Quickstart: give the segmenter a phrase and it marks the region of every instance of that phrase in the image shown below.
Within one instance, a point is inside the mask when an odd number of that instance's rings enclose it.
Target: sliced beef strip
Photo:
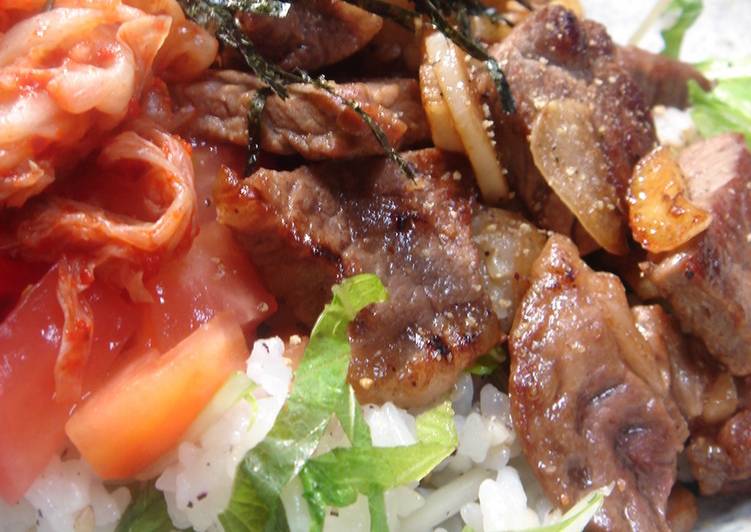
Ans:
[[[235,229],[281,306],[292,306],[299,321],[309,327],[330,297],[330,287],[344,277],[367,271],[378,274],[390,293],[389,301],[362,312],[350,330],[353,352],[349,378],[362,402],[393,402],[408,407],[426,405],[451,389],[459,373],[501,339],[500,325],[482,285],[480,256],[471,239],[470,226],[475,193],[470,172],[463,158],[430,149],[403,154],[420,175],[412,181],[393,162],[380,158],[361,160],[357,164],[331,162],[299,168],[290,172],[260,170],[243,181],[229,179],[215,194],[220,221]]]
[[[308,160],[339,159],[381,154],[384,150],[368,126],[356,112],[327,91],[308,85],[291,85],[287,99],[276,96],[268,96],[261,118],[261,145],[264,150],[277,155],[299,154]],[[246,146],[248,139],[248,108],[261,84],[254,76],[234,71],[214,71],[201,81],[172,87],[173,98],[180,114],[186,117],[182,132],[190,136]],[[430,130],[422,107],[417,81],[409,79],[393,79],[333,85],[338,95],[358,103],[385,134],[390,144],[397,148],[407,148],[426,143],[430,138]]]
[[[294,91],[288,99],[284,100],[274,96],[269,100],[262,116],[262,147],[269,152],[280,154],[298,153],[310,160],[337,159],[382,154],[383,148],[365,122],[355,111],[326,92],[310,86],[296,86]],[[337,94],[361,105],[362,110],[369,114],[386,135],[391,146],[399,149],[425,144],[430,140],[430,131],[421,101],[419,86],[415,79],[392,79],[390,80],[340,84],[335,87]]]
[[[340,61],[361,49],[380,31],[383,23],[381,18],[346,2],[338,0],[295,0],[284,17],[276,17],[247,13],[238,13],[242,29],[262,55],[268,60],[287,70],[301,69],[313,71]]]
[[[614,275],[591,271],[579,257],[575,245],[563,236],[553,235],[532,268],[531,286],[516,317],[509,341],[511,360],[510,394],[513,420],[525,454],[550,500],[564,508],[570,507],[592,489],[615,483],[615,488],[593,520],[592,528],[600,530],[667,530],[666,507],[668,496],[675,481],[677,456],[687,435],[686,425],[681,416],[672,416],[669,397],[655,365],[649,346],[637,330],[621,284]]]
[[[683,329],[701,338],[712,355],[735,375],[751,375],[751,156],[741,135],[727,134],[689,146],[681,155],[679,161],[685,176],[692,200],[712,213],[713,221],[708,229],[684,247],[665,256],[654,257],[651,265],[647,266],[648,276],[664,298],[669,302]]]
[[[699,71],[689,64],[658,54],[654,54],[634,46],[618,48],[618,55],[625,69],[639,87],[644,98],[650,107],[661,105],[685,109],[688,104],[688,82],[694,80],[705,90],[711,89],[711,84]]]
[[[539,111],[551,100],[573,98],[593,107],[593,127],[599,134],[600,145],[608,165],[608,176],[623,199],[634,165],[657,143],[649,110],[637,86],[621,65],[616,48],[603,27],[595,22],[578,20],[573,13],[560,6],[553,5],[540,9],[515,28],[505,40],[491,48],[490,52],[499,62],[507,77],[517,108],[515,114],[505,114],[497,103],[489,77],[479,77],[476,82],[480,91],[490,104],[496,126],[495,135],[501,159],[508,171],[511,184],[520,196],[536,222],[542,227],[572,236],[577,230],[574,216],[549,187],[535,166],[527,139]],[[623,205],[618,205],[622,212],[626,212]]]

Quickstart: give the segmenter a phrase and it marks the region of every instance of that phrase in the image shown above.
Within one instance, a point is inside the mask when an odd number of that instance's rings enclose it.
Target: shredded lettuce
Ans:
[[[671,24],[660,32],[665,44],[662,54],[672,58],[678,58],[684,37],[686,32],[694,23],[700,15],[703,9],[703,0],[672,0],[666,9],[664,16],[671,18]]]
[[[156,489],[152,482],[142,487],[131,488],[133,500],[122,516],[115,532],[171,532],[174,528],[168,513],[164,494]]]
[[[345,507],[354,503],[360,494],[371,497],[394,487],[421,480],[456,449],[458,440],[450,401],[447,401],[417,417],[418,443],[408,446],[381,448],[366,445],[335,449],[308,462],[302,470],[301,478],[303,482],[305,496],[311,503],[313,512],[318,518],[317,530],[322,524],[326,506]],[[372,522],[374,512],[371,507],[371,529],[389,530]],[[379,510],[377,514],[385,520],[385,512]]]
[[[360,310],[373,303],[385,301],[387,294],[377,277],[367,274],[350,278],[333,288],[333,300],[324,310],[313,329],[305,354],[295,375],[295,384],[288,400],[267,437],[257,446],[248,452],[239,466],[229,506],[220,516],[220,521],[227,532],[284,531],[288,526],[280,495],[285,485],[301,471],[314,452],[333,414],[337,415],[348,437],[354,446],[370,444],[370,434],[352,390],[346,383],[350,354],[348,327]],[[383,507],[383,503],[375,496],[372,505]]]

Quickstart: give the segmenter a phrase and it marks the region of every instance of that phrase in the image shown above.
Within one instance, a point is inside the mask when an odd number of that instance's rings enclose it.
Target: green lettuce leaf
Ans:
[[[689,81],[689,99],[692,106],[690,112],[695,125],[702,136],[709,137],[726,132],[738,132],[744,135],[747,144],[751,149],[751,77],[721,79],[710,92],[704,92],[700,86],[693,81]]]
[[[665,44],[662,54],[672,58],[678,58],[680,54],[680,50],[686,31],[692,26],[703,10],[703,0],[672,0],[666,9],[665,14],[668,16],[675,16],[675,21],[668,27],[662,30],[661,34]]]
[[[355,503],[359,493],[368,497],[371,510],[371,530],[388,530],[383,507],[383,492],[394,487],[421,480],[456,449],[458,442],[451,403],[447,401],[417,417],[418,444],[387,448],[365,445],[346,448],[338,448],[308,461],[301,472],[305,497],[311,504],[312,513],[323,517],[326,506],[345,507]],[[377,523],[373,522],[374,515],[383,521]],[[374,511],[373,504],[381,506]]]
[[[171,532],[174,528],[168,513],[164,494],[156,489],[152,482],[140,488],[131,489],[133,499],[121,518],[115,532]]]
[[[226,532],[286,531],[288,527],[280,495],[285,485],[300,472],[315,450],[333,414],[337,414],[348,437],[354,442],[370,441],[370,436],[353,392],[346,383],[350,354],[348,327],[360,310],[373,303],[385,301],[387,294],[377,277],[365,274],[350,278],[332,289],[334,295],[331,304],[327,305],[315,325],[303,358],[295,374],[295,384],[285,406],[268,435],[259,445],[249,451],[239,465],[229,506],[219,517]]]

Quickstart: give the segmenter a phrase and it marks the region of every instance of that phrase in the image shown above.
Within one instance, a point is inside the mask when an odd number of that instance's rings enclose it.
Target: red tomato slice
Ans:
[[[57,301],[57,268],[53,268],[25,294],[21,301],[0,326],[0,496],[9,502],[17,501],[47,464],[53,455],[61,450],[65,443],[64,427],[72,406],[54,401],[54,382],[53,371],[59,348],[64,317]],[[133,306],[127,303],[118,292],[98,282],[82,295],[91,304],[94,320],[94,335],[90,359],[92,363],[87,369],[86,381],[90,384],[101,378],[136,326]]]
[[[248,356],[248,350],[242,330],[230,314],[220,314],[207,324],[200,327],[187,338],[162,356],[144,356],[133,362],[98,391],[73,414],[66,426],[66,432],[81,454],[103,479],[124,479],[137,474],[175,446],[193,421],[231,374],[242,368]]]
[[[31,284],[37,282],[45,273],[50,267],[35,263],[32,264],[22,261],[0,256],[0,319],[3,319],[8,311],[14,306],[24,289]]]
[[[165,265],[156,276],[145,283],[155,303],[144,306],[142,313],[143,323],[143,345],[165,352],[220,312],[229,312],[248,334],[253,332],[257,325],[275,312],[276,303],[273,297],[264,287],[247,255],[236,243],[229,229],[216,222],[202,226],[187,255],[174,262]]]

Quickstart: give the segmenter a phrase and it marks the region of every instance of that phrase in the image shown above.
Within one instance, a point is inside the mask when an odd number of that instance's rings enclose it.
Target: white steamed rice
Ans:
[[[487,532],[525,528],[549,522],[560,515],[546,500],[523,462],[511,422],[509,397],[488,383],[476,395],[470,375],[464,375],[456,385],[453,400],[459,443],[457,452],[442,463],[419,485],[403,486],[387,492],[385,498],[390,529],[394,532],[419,532],[435,530],[458,532],[466,523],[479,532]],[[155,486],[164,493],[171,519],[177,528],[191,527],[198,531],[221,531],[218,518],[229,502],[236,467],[246,452],[266,436],[286,399],[292,377],[289,362],[283,357],[284,345],[279,338],[256,341],[247,365],[247,375],[256,385],[251,398],[239,400],[192,441],[185,441],[162,462]],[[61,458],[56,457],[18,505],[10,506],[0,501],[0,532],[67,532],[112,531],[129,503],[131,497],[127,488],[105,485],[79,457]],[[364,406],[364,417],[370,428],[374,445],[383,447],[409,445],[417,442],[415,415],[390,403]],[[353,506],[330,510],[325,521],[324,532],[369,531],[368,501],[361,497]],[[292,530],[308,530],[309,518],[299,482],[292,482],[284,492],[283,500]],[[335,421],[329,428],[319,448],[319,453],[347,443],[341,428]]]

